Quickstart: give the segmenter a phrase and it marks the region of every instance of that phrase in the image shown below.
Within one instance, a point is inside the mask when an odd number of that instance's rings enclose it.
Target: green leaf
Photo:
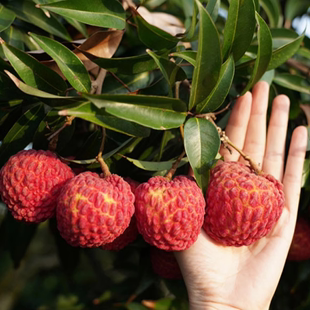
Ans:
[[[255,28],[255,6],[253,0],[231,0],[228,12],[228,15],[224,30],[223,53],[224,59],[227,59],[230,53],[233,53],[234,59],[236,61],[240,59],[244,54],[248,48],[252,40]]]
[[[286,88],[307,94],[310,94],[310,86],[309,84],[304,77],[296,75],[292,75],[289,73],[284,73],[280,74],[276,74],[276,75],[273,80],[275,83]]]
[[[177,99],[155,96],[127,95],[83,95],[89,100],[98,108],[105,108],[105,111],[110,114],[125,120],[131,121],[147,127],[159,130],[164,130],[173,128],[177,128],[184,123],[186,116],[184,112],[186,109],[185,104],[181,101]]]
[[[310,59],[310,49],[303,47],[301,47],[297,52],[298,54],[306,58]]]
[[[190,27],[189,28],[184,35],[184,36],[183,40],[186,42],[187,40],[188,42],[194,39],[196,31],[197,21],[197,6],[196,6],[194,1],[192,1],[193,5],[192,4],[193,8],[192,11],[193,11],[191,19]],[[188,14],[188,12],[183,12],[186,14]],[[185,2],[188,3],[188,2],[189,1]],[[189,5],[191,5],[190,3]],[[185,5],[184,6],[185,8]]]
[[[196,67],[196,63],[197,53],[196,51],[185,51],[181,52],[175,52],[171,54],[170,55],[170,56],[175,57],[179,57],[185,60],[191,64],[195,67]]]
[[[260,6],[260,0],[254,0],[255,8],[256,11],[259,12]]]
[[[302,182],[301,187],[304,188],[304,187],[309,189],[310,187],[310,159],[305,159],[303,169],[302,178]],[[310,141],[308,138],[308,142]],[[309,149],[306,150],[309,151]],[[307,128],[309,129],[309,127]],[[309,132],[309,130],[307,131]],[[309,148],[309,145],[308,146]]]
[[[14,26],[10,26],[10,27],[3,31],[1,34],[2,39],[9,44],[21,50],[24,50],[25,48],[23,40],[23,35],[21,31],[15,27]],[[2,48],[0,45],[0,49]]]
[[[65,81],[54,71],[39,62],[34,58],[28,54],[17,49],[9,45],[4,43],[2,46],[6,57],[10,62],[13,67],[26,84],[38,89],[52,93],[57,94],[63,93],[67,88]]]
[[[291,43],[294,39],[298,38],[298,34],[294,31],[292,29],[280,28],[272,28],[274,29],[270,29],[272,36],[273,45],[273,49],[276,49],[288,43]]]
[[[190,118],[186,123],[184,127],[184,144],[185,148],[189,161],[194,173],[196,180],[201,189],[205,194],[208,183],[209,177],[209,170],[219,150],[220,146],[220,138],[217,130],[215,126],[209,121],[205,119],[197,118]]]
[[[103,109],[98,109],[93,103],[87,102],[73,108],[67,108],[69,109],[58,111],[59,115],[64,115],[62,116],[71,115],[83,119],[103,127],[119,132],[132,136],[147,137],[150,133],[149,129],[139,125],[135,123],[120,119],[108,113]]]
[[[157,68],[157,65],[150,55],[141,55],[128,57],[118,58],[101,58],[82,50],[80,50],[83,54],[100,67],[105,69],[110,72],[124,74],[128,75],[137,74],[153,70]],[[168,53],[159,53],[162,55]]]
[[[38,126],[45,115],[44,112],[44,107],[42,103],[33,107],[26,112],[18,120],[12,127],[4,138],[0,147],[0,167],[9,159],[9,157],[26,147],[32,140],[34,134]]]
[[[142,43],[143,43],[148,47],[155,50],[167,49],[171,49],[176,46],[179,41],[179,39],[164,31],[159,28],[148,23],[134,8],[132,12],[136,23],[138,27],[138,35]]]
[[[278,67],[290,58],[296,53],[298,52],[300,45],[304,38],[304,35],[298,36],[295,32],[288,29],[271,29],[271,33],[273,37],[273,45],[277,46],[279,45],[281,46],[272,51],[272,56],[267,69],[268,71],[274,69]],[[236,72],[250,72],[254,66],[256,59],[251,59],[240,64],[236,66]]]
[[[153,52],[149,50],[147,50],[147,52],[154,60],[158,66],[164,77],[169,84],[172,89],[176,81],[181,81],[186,79],[187,78],[186,74],[182,68],[175,63],[162,57],[157,55]]]
[[[73,0],[68,0],[66,1],[60,1],[52,4],[42,5],[40,6],[43,8],[56,13],[60,15],[74,19],[86,24],[106,28],[125,29],[125,14],[124,10],[122,6],[118,1],[114,0],[81,0],[77,1]]]
[[[47,37],[38,35],[31,33],[31,37],[35,40],[44,51],[54,59],[58,66],[61,71],[68,80],[73,87],[78,91],[83,92],[89,92],[91,88],[91,81],[87,71],[81,60],[71,51],[66,47],[60,43]]]
[[[153,81],[154,77],[152,73],[146,72],[145,72],[137,74],[133,75],[124,75],[118,74],[117,77],[118,79],[111,75],[109,75],[105,78],[104,83],[102,89],[102,93],[117,94],[128,94],[129,89],[131,93],[149,86]],[[123,87],[125,83],[128,88]]]
[[[258,25],[257,38],[258,36],[258,49],[257,56],[252,74],[250,79],[248,83],[244,89],[241,95],[245,94],[249,90],[250,90],[255,83],[259,81],[262,76],[263,76],[267,69],[272,56],[272,39],[270,31],[268,26],[258,13],[256,11],[256,18]]]
[[[307,13],[306,12],[309,7],[309,0],[297,0],[299,1],[293,0],[287,0],[285,4],[285,15],[286,19],[291,21],[297,16],[303,13]]]
[[[175,298],[176,297],[172,297],[167,298],[162,298],[156,301],[155,308],[157,310],[167,310],[171,309],[172,303]]]
[[[196,109],[198,113],[206,113],[214,111],[221,106],[229,92],[231,87],[234,75],[235,70],[234,61],[231,55],[223,65],[222,65],[219,78],[217,83],[210,94],[205,100],[198,104]]]
[[[273,51],[271,59],[267,70],[275,69],[276,68],[282,64],[294,55],[298,50],[300,46],[300,45],[304,38],[304,34],[302,34],[302,35],[295,39],[279,48],[274,51]]]
[[[281,7],[278,1],[279,0],[260,0],[260,4],[266,13],[268,17],[269,23],[271,28],[280,27],[282,27],[281,26],[283,19],[282,15],[281,14]]]
[[[59,37],[68,41],[71,41],[71,38],[65,27],[53,16],[47,17],[42,9],[37,8],[35,3],[31,1],[27,0],[18,0],[20,1],[9,2],[6,6],[15,13],[17,17],[27,22],[39,27],[48,32]]]
[[[10,26],[13,22],[16,16],[13,12],[5,7],[1,4],[0,5],[0,32],[1,32]]]
[[[176,160],[176,158],[172,159],[169,161],[155,162],[138,160],[124,156],[124,158],[132,163],[137,167],[144,170],[151,171],[162,171],[171,169],[172,166]],[[187,158],[183,158],[178,166],[179,168],[189,162]]]
[[[275,75],[275,70],[269,70],[271,71],[266,71],[263,76],[262,76],[260,80],[262,81],[266,81],[269,85],[271,85],[274,77]]]
[[[24,93],[28,95],[37,97],[42,98],[42,102],[43,101],[49,105],[54,106],[63,106],[63,105],[71,103],[72,105],[77,104],[81,101],[85,100],[81,97],[60,96],[52,94],[39,90],[24,83],[17,78],[11,73],[9,71],[5,70],[5,72],[18,88],[20,90]]]
[[[195,0],[197,3],[200,15],[199,26],[199,41],[196,62],[196,66],[193,74],[193,78],[191,90],[189,108],[190,110],[208,96],[217,82],[219,75],[222,61],[219,37],[216,27],[209,14],[198,0]]]

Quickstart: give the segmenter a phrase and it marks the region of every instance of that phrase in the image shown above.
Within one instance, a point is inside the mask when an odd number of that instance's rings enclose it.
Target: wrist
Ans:
[[[190,302],[190,310],[246,310],[227,304],[211,302],[206,302],[202,303],[198,302]]]

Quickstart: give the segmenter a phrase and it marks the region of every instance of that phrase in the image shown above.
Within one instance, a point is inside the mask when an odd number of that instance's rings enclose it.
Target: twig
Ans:
[[[302,64],[294,59],[290,59],[286,61],[286,64],[300,71],[304,74],[305,74],[308,79],[310,76],[310,67],[309,67],[306,65]]]
[[[102,127],[102,139],[99,152],[96,158],[96,159],[100,165],[101,169],[103,173],[104,177],[110,176],[111,174],[109,168],[105,162],[102,156],[104,148],[106,138],[106,134],[105,129],[106,128]]]
[[[60,133],[67,127],[70,126],[75,118],[75,116],[66,116],[66,120],[64,124],[57,130],[46,139],[49,141],[48,149],[52,151],[55,151],[57,147],[58,138]],[[48,129],[48,125],[47,123],[47,127]]]
[[[215,120],[216,119],[216,115],[218,115],[228,110],[230,107],[233,101],[239,97],[236,97],[232,99],[226,106],[226,107],[216,112],[200,114],[195,115],[195,117],[202,118],[211,117]]]
[[[105,69],[101,68],[99,69],[99,73],[96,78],[92,83],[92,93],[99,94],[101,94],[103,83],[106,76],[107,71]]]
[[[179,97],[180,93],[180,86],[181,82],[179,81],[175,83],[175,98],[179,99],[180,95]]]
[[[286,19],[284,24],[284,28],[290,29],[291,27],[292,21],[288,19]]]
[[[127,19],[127,23],[132,26],[136,28],[137,28],[137,25],[128,20]]]
[[[119,78],[113,73],[112,72],[108,72],[119,82],[130,92],[131,92],[130,88]]]
[[[183,123],[180,127],[180,132],[182,139],[183,142],[184,140],[184,125]]]
[[[171,180],[177,169],[179,165],[179,164],[186,153],[187,152],[183,151],[176,161],[174,163],[171,168],[168,172],[165,177],[169,180]]]

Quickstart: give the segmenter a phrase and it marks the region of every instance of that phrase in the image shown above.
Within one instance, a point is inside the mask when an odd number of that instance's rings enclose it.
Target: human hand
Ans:
[[[219,245],[206,235],[206,233],[202,230],[196,242],[187,250],[175,253],[186,284],[189,296],[191,310],[210,309],[268,309],[280,278],[291,242],[295,227],[299,200],[302,170],[307,144],[307,130],[302,125],[294,130],[291,141],[286,166],[284,171],[284,157],[289,108],[289,99],[283,95],[277,96],[274,101],[267,136],[266,132],[266,118],[268,103],[269,85],[265,82],[259,82],[254,86],[252,94],[248,92],[238,99],[233,109],[225,131],[230,140],[260,165],[264,172],[272,175],[283,183],[286,202],[282,215],[271,232],[265,237],[250,246],[232,247]],[[227,149],[222,149],[221,153],[226,161],[244,161],[234,149],[230,154]]]

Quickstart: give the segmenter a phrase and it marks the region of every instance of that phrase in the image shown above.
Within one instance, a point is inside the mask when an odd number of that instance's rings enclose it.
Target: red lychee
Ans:
[[[162,250],[159,249],[155,247],[151,247],[151,249],[150,254],[152,267],[154,272],[160,276],[167,279],[180,279],[182,278],[182,274],[177,261],[173,253],[174,252],[169,252]]]
[[[260,239],[268,234],[281,215],[284,205],[284,200],[283,185],[272,176],[267,174],[256,175],[251,168],[239,162],[225,162],[211,170],[210,182],[207,190],[206,197],[207,206],[205,219],[203,227],[207,234],[218,243],[223,245],[236,246],[249,245]]]
[[[60,190],[66,181],[74,176],[72,170],[58,159],[55,154],[49,151],[38,150],[23,150],[12,156],[2,168],[0,172],[0,191],[2,199],[12,213],[13,217],[18,220],[22,220],[27,222],[38,223],[55,216],[56,203]]]
[[[171,181],[164,177],[160,176],[150,178],[148,182],[140,184],[136,191],[136,214],[138,230],[145,240],[152,245],[167,251],[180,251],[189,248],[196,240],[202,226],[205,212],[205,201],[201,190],[197,185],[193,178],[185,176],[177,176]]]
[[[58,228],[62,237],[72,246],[89,247],[98,247],[111,242],[124,232],[129,225],[132,216],[134,212],[134,196],[130,189],[130,185],[119,176],[114,174],[104,178],[100,178],[98,174],[90,172],[85,172],[76,176],[66,183],[59,196],[56,215]]]
[[[300,217],[297,221],[295,230],[293,238],[290,249],[288,255],[288,260],[295,261],[301,261],[310,259],[310,223],[306,220]]]
[[[113,241],[102,246],[102,249],[107,250],[114,251],[118,251],[122,249],[132,242],[136,239],[138,235],[138,231],[136,221],[135,215],[134,214],[129,225],[124,232]],[[130,185],[131,190],[135,195],[135,191],[139,184],[139,183],[127,177],[127,178],[123,179]]]

